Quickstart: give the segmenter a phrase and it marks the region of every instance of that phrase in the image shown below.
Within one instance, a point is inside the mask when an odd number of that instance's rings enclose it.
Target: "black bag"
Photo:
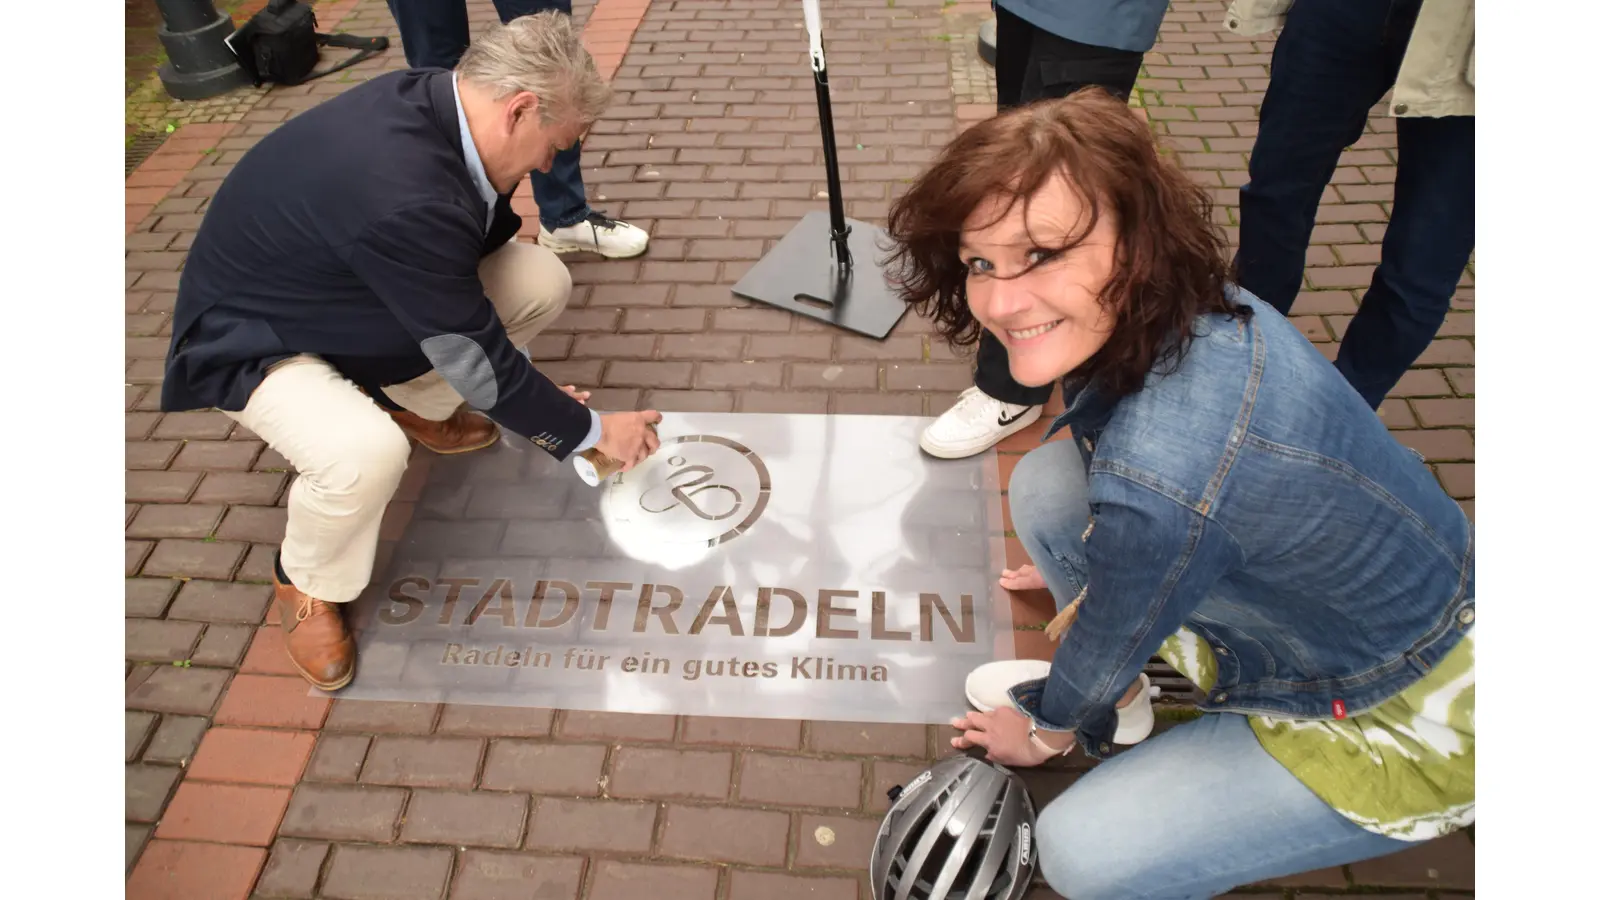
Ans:
[[[232,34],[226,41],[242,67],[251,77],[256,87],[269,82],[292,86],[342,70],[387,49],[387,37],[362,38],[339,34],[332,35],[317,33],[314,11],[297,0],[270,0],[267,6]],[[328,69],[314,73],[322,46],[355,49],[360,52]]]

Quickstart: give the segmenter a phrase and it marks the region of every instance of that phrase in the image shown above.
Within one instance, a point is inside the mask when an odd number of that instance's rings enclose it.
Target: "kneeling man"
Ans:
[[[287,458],[299,474],[289,493],[286,534],[275,563],[276,597],[289,657],[308,682],[327,691],[345,686],[354,675],[355,647],[338,605],[356,598],[371,578],[382,514],[407,464],[412,438],[436,453],[459,453],[490,446],[503,428],[561,459],[595,445],[630,468],[655,451],[655,411],[600,415],[585,407],[586,394],[556,385],[536,370],[522,349],[561,313],[571,291],[570,275],[551,250],[514,240],[522,220],[509,208],[512,189],[530,170],[548,171],[556,152],[573,144],[611,97],[567,16],[543,14],[516,19],[473,44],[454,71],[423,69],[386,74],[293,118],[253,147],[230,174],[209,206],[181,277],[162,395],[163,411],[220,408]]]

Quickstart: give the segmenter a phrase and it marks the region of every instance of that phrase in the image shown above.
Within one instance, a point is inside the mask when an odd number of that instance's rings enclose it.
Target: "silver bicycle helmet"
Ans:
[[[874,842],[870,871],[874,900],[1020,900],[1028,889],[1035,868],[1032,844],[1036,813],[1023,781],[1013,772],[994,763],[963,755],[942,760],[904,786],[889,791],[892,802]]]

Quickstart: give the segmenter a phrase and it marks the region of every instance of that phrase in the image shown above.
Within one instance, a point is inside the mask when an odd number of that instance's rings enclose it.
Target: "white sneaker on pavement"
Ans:
[[[539,244],[558,254],[578,252],[594,252],[612,259],[629,258],[643,254],[648,247],[649,237],[645,231],[633,225],[610,218],[601,213],[592,211],[586,219],[571,226],[548,230],[541,223],[538,240]]]
[[[919,444],[923,450],[935,457],[953,459],[969,457],[985,451],[1010,435],[1022,430],[1038,420],[1044,407],[1003,403],[985,394],[975,386],[963,392],[957,402],[930,425],[923,433]]]
[[[1052,665],[1049,660],[1002,660],[988,663],[975,669],[966,679],[966,693],[969,703],[977,710],[987,713],[1001,706],[1015,707],[1008,692],[1015,684],[1046,678]],[[1147,675],[1140,673],[1141,691],[1137,698],[1126,707],[1117,710],[1118,724],[1112,741],[1119,745],[1137,744],[1148,738],[1153,731],[1154,719],[1152,699],[1160,690],[1151,685]]]

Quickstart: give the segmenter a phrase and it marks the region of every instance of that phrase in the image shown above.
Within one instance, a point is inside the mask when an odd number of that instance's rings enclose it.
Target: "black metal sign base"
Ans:
[[[887,237],[879,227],[845,217],[822,33],[820,8],[817,0],[803,0],[817,100],[828,195],[828,213],[811,212],[742,278],[732,291],[737,296],[783,309],[881,340],[893,329],[908,308],[886,282],[879,257],[890,247]]]
[[[732,288],[736,296],[783,309],[881,340],[889,334],[908,308],[888,284],[879,261],[888,243],[879,227],[853,219],[845,219],[850,231],[848,241],[851,265],[845,278],[840,278],[838,262],[833,257],[829,214],[819,211],[808,214]]]

